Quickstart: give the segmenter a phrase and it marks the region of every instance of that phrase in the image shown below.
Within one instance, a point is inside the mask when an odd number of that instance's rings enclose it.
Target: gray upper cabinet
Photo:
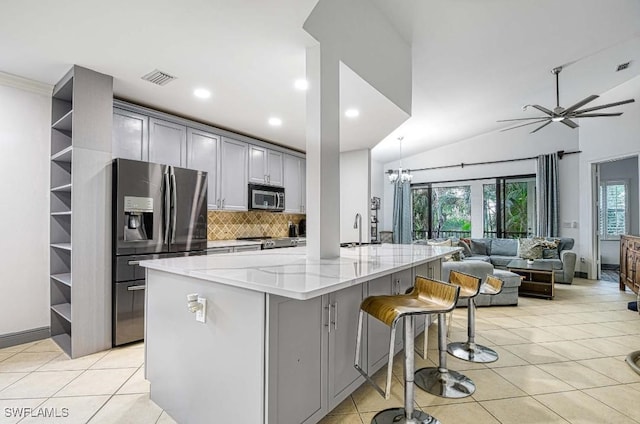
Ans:
[[[149,123],[150,130],[149,143],[149,162],[164,164],[180,167],[186,166],[186,126],[154,118],[150,118]]]
[[[205,171],[208,173],[208,209],[218,209],[220,206],[220,197],[218,191],[218,166],[220,151],[220,137],[214,134],[191,128],[187,128],[187,156],[186,167],[190,169]]]
[[[305,209],[306,171],[305,160],[296,156],[285,154],[283,156],[283,183],[285,190],[285,208],[284,212],[291,213],[304,213]]]
[[[149,133],[149,118],[146,116],[114,107],[113,117],[112,140],[112,157],[143,161],[148,161],[149,157],[148,149]]]
[[[249,182],[253,183],[279,186],[283,186],[283,153],[253,145],[249,145]]]
[[[237,210],[246,211],[248,208],[248,144],[243,142],[224,137],[221,144],[220,173],[220,200],[221,208],[227,210]]]

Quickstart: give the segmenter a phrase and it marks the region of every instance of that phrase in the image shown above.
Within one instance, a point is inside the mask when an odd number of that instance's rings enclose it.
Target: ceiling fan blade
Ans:
[[[580,114],[593,111],[611,107],[622,105],[635,102],[635,99],[630,99],[622,101],[607,104],[593,107],[581,110],[579,110],[575,111],[576,114]]]
[[[538,131],[548,125],[552,123],[554,121],[549,120],[549,121],[540,126],[529,133],[534,133]]]
[[[521,127],[538,123],[547,121],[551,122],[550,118],[546,118],[540,120],[523,124],[508,128],[499,131],[502,132],[514,129]]]
[[[495,122],[503,122],[518,121],[540,119],[548,119],[548,117],[530,117],[528,118],[517,118],[513,119],[499,120]]]
[[[590,117],[608,117],[619,116],[623,114],[623,112],[620,112],[616,113],[582,113],[573,115],[571,116],[577,118]]]
[[[559,122],[561,122],[566,125],[573,129],[574,129],[580,126],[579,125],[570,119],[566,118]]]
[[[577,110],[579,108],[591,102],[599,97],[599,96],[595,95],[591,95],[586,98],[573,105],[566,109],[561,113],[562,116],[566,116]]]
[[[529,105],[532,107],[538,110],[543,112],[550,116],[553,116],[554,114],[552,111],[546,108],[539,105]]]

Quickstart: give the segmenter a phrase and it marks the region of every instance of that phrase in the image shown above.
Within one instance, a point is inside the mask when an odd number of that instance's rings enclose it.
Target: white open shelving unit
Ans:
[[[110,174],[112,110],[112,78],[75,65],[54,88],[52,103],[50,190],[50,270],[51,336],[70,357],[74,358],[106,349],[111,346],[111,314],[110,237]]]

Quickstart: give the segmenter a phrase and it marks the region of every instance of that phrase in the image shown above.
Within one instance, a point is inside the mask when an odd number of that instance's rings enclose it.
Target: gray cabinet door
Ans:
[[[113,115],[112,140],[112,158],[122,158],[141,161],[148,161],[148,135],[149,137],[148,117],[143,115],[121,109],[114,108]]]
[[[367,359],[367,372],[372,375],[386,364],[388,356],[390,333],[390,328],[386,325],[377,319],[367,315],[367,329],[366,333]],[[387,275],[368,282],[368,291],[367,296],[382,295],[388,295],[392,293],[391,275]],[[402,333],[396,331],[396,337],[402,337]]]
[[[214,134],[190,128],[187,128],[187,156],[186,167],[190,169],[205,171],[208,173],[208,209],[218,209],[220,204],[220,197],[218,193],[218,164],[220,144],[220,137]]]
[[[279,152],[271,150],[267,150],[267,183],[271,185],[278,186],[283,186],[283,154]]]
[[[248,206],[248,184],[247,180],[248,172],[247,160],[248,152],[248,144],[225,137],[222,139],[220,165],[220,196],[222,209],[231,210],[247,210]]]
[[[283,160],[283,180],[285,191],[285,208],[284,212],[291,213],[302,213],[302,197],[301,193],[300,176],[301,159],[295,156],[285,154]]]
[[[326,396],[325,375],[327,331],[325,326],[326,320],[325,306],[327,295],[303,301],[269,295],[268,299],[268,352],[267,393],[268,423],[295,424],[309,422],[317,422],[326,412]]]
[[[267,167],[267,149],[257,146],[249,145],[249,182],[260,184],[267,184],[267,176],[268,172]]]
[[[154,118],[150,118],[149,123],[150,128],[149,145],[149,161],[154,163],[165,164],[180,167],[186,166],[186,127],[170,122],[161,120]]]
[[[414,285],[413,278],[413,267],[399,272],[393,273],[391,277],[392,283],[392,294],[404,294],[408,289]],[[404,329],[403,322],[399,322],[397,326],[397,330],[395,342],[396,352],[402,349],[403,345],[403,341]],[[416,327],[424,324],[424,320],[420,318],[416,318]]]
[[[361,384],[363,379],[360,374],[354,367],[354,355],[356,343],[358,316],[363,296],[363,285],[360,284],[338,291],[329,295],[329,345],[328,382],[328,409],[332,410],[354,390]]]

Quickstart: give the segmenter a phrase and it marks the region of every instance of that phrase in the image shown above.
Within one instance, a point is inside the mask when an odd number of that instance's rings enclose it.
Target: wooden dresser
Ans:
[[[625,286],[630,288],[634,293],[638,294],[640,290],[640,237],[634,236],[622,235],[620,241],[621,241],[620,254],[620,290],[625,291]]]

